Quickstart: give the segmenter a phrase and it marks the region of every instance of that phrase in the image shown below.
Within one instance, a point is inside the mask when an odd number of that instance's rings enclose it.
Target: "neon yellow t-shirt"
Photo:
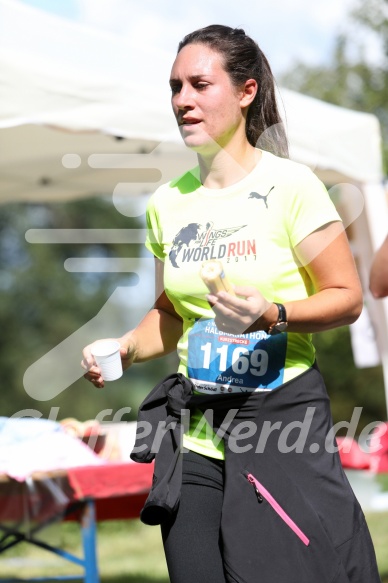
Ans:
[[[267,300],[283,303],[306,298],[314,293],[312,285],[299,268],[292,249],[317,228],[340,218],[322,182],[304,165],[262,151],[262,157],[255,169],[236,184],[222,189],[207,189],[200,183],[198,167],[160,187],[150,199],[147,210],[147,248],[164,263],[164,284],[167,295],[183,320],[183,334],[178,343],[179,371],[192,380],[198,392],[207,394],[272,390],[308,369],[314,363],[315,353],[310,334],[290,333],[269,336],[263,331],[242,335],[230,335],[218,331],[214,322],[214,314],[205,297],[208,291],[199,274],[203,261],[210,259],[220,260],[229,279],[236,285],[256,286]],[[198,416],[192,415],[189,431],[184,436],[184,447],[214,457],[223,458],[223,444],[213,442],[213,434]]]

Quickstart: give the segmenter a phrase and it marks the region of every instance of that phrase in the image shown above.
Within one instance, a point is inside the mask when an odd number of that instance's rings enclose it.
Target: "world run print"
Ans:
[[[255,257],[257,253],[255,239],[247,239],[242,236],[236,241],[223,241],[241,230],[239,235],[243,235],[243,229],[248,225],[243,225],[225,228],[216,228],[211,221],[204,226],[197,223],[191,223],[181,229],[174,237],[171,250],[169,254],[169,258],[173,267],[178,268],[184,263],[193,262],[200,262],[217,259],[225,259],[253,256]]]

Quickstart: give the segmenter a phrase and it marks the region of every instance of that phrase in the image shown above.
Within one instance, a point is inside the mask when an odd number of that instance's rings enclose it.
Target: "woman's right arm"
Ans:
[[[117,339],[121,345],[121,356],[124,370],[134,363],[143,362],[166,355],[176,350],[177,343],[182,334],[182,320],[167,297],[163,285],[163,262],[155,258],[155,292],[156,298],[154,306],[146,315],[136,328]],[[91,354],[91,344],[84,348],[82,365],[87,371],[85,378],[99,388],[104,386],[104,382]]]

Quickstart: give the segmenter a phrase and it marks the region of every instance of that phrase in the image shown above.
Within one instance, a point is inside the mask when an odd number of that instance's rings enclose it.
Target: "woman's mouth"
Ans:
[[[181,126],[194,125],[199,123],[202,121],[195,118],[182,118],[179,122],[179,126]]]

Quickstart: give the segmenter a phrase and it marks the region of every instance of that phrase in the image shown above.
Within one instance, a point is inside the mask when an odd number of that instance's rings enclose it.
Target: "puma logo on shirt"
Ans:
[[[273,185],[266,195],[262,195],[254,191],[250,193],[248,198],[254,198],[263,200],[265,204],[265,207],[268,209],[267,199],[270,193],[274,188],[274,186]]]

